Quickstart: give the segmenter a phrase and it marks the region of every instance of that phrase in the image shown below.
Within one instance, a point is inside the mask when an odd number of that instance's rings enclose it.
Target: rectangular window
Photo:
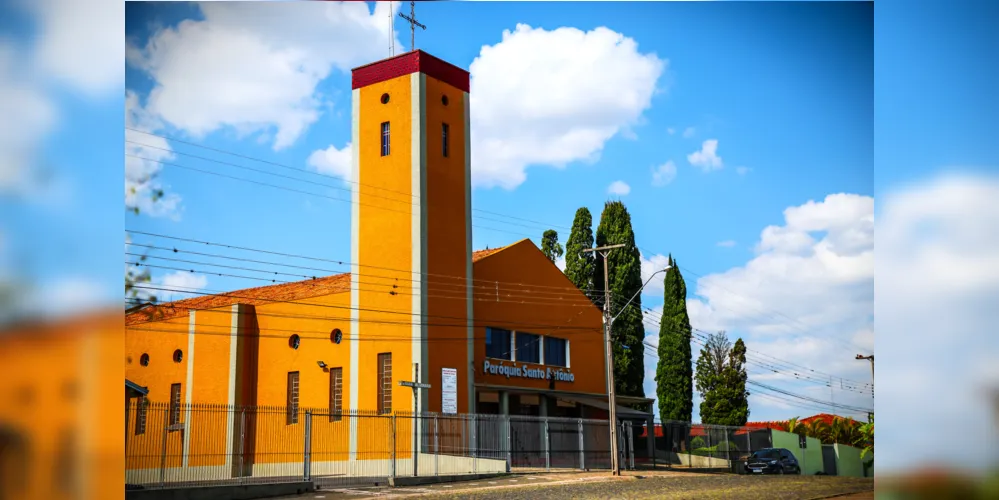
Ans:
[[[135,435],[140,435],[144,434],[146,429],[147,411],[147,407],[148,403],[146,398],[143,394],[137,397],[136,410]]]
[[[511,332],[508,330],[493,328],[486,328],[486,357],[497,359],[511,360]]]
[[[545,359],[544,364],[554,366],[563,367],[567,367],[567,343],[565,339],[549,337],[545,337],[544,341],[545,343],[544,349]]]
[[[386,414],[391,413],[392,407],[392,368],[391,353],[378,353],[377,364],[378,370],[377,377],[378,383],[377,387],[378,409],[378,414]]]
[[[297,424],[298,420],[299,388],[299,372],[295,371],[296,372],[289,372],[287,379],[287,401],[286,405],[287,409],[287,420],[286,422],[288,425]]]
[[[449,151],[449,125],[445,123],[442,126],[442,151],[443,157],[448,157]]]
[[[180,423],[180,414],[181,392],[181,384],[177,383],[171,385],[170,395],[169,424],[174,425]]]
[[[516,359],[518,362],[522,361],[532,363],[540,363],[540,337],[534,334],[524,333],[518,331],[515,336],[516,350]]]
[[[381,156],[388,156],[390,153],[390,122],[385,122],[381,124]]]
[[[342,409],[342,368],[338,367],[330,369],[330,384],[329,405],[330,421],[340,421]]]

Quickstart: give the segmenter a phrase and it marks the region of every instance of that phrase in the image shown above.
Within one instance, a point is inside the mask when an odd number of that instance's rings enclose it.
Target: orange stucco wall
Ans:
[[[49,321],[4,327],[0,332],[0,427],[0,497],[26,500],[86,498],[125,498],[122,486],[124,407],[121,390],[122,318],[120,309]]]
[[[420,321],[412,315],[413,246],[412,230],[414,201],[412,183],[412,76],[406,75],[359,89],[359,124],[355,147],[359,147],[358,226],[354,231],[357,239],[358,300],[354,305],[358,310],[358,353],[357,410],[377,411],[377,359],[379,353],[392,353],[392,404],[394,411],[412,408],[411,390],[400,386],[397,381],[410,379],[412,371],[412,323]],[[381,156],[381,125],[384,121],[391,124],[391,147],[389,156]],[[389,103],[381,104],[382,94],[389,94]]]
[[[476,282],[474,307],[475,315],[475,384],[549,389],[549,381],[487,374],[483,373],[486,328],[490,326],[516,330],[511,324],[532,325],[523,329],[529,333],[552,336],[569,340],[570,358],[570,370],[575,376],[574,382],[555,381],[554,390],[559,391],[598,394],[606,394],[605,371],[601,313],[530,240],[522,240],[474,264],[474,275]],[[541,364],[527,364],[530,369],[543,368]],[[497,284],[493,290],[486,286],[489,280]],[[523,366],[524,362],[516,362],[516,366]],[[524,284],[528,287],[519,287],[515,284]]]
[[[469,371],[467,328],[464,318],[467,312],[466,286],[467,266],[469,259],[466,244],[471,235],[466,233],[466,184],[471,180],[466,178],[465,158],[464,93],[432,77],[426,77],[425,94],[426,107],[427,179],[426,207],[427,211],[427,250],[428,274],[427,281],[428,309],[428,380],[432,387],[428,392],[427,411],[442,412],[442,367],[457,369],[457,408],[462,414],[468,410],[468,395],[467,386]],[[447,158],[443,156],[442,139],[442,126],[446,122],[449,126],[449,149]],[[443,105],[441,96],[448,96],[448,106]]]

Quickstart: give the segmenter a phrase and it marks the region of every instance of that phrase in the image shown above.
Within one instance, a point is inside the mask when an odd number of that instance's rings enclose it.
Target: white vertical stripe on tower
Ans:
[[[468,413],[475,413],[474,382],[474,374],[473,367],[474,363],[473,290],[472,235],[471,200],[470,110],[469,92],[463,92],[464,112],[464,132],[465,202],[466,278],[467,354],[467,360],[465,372],[468,397]]]
[[[359,266],[359,240],[360,234],[359,227],[360,213],[359,185],[360,179],[360,158],[359,153],[361,146],[359,126],[360,102],[360,89],[353,89],[352,94],[352,167],[351,171],[352,183],[351,232],[351,262],[355,263],[351,271],[351,291],[350,330],[348,340],[350,357],[349,376],[349,403],[348,410],[358,410],[359,376],[359,343],[360,333],[359,310]],[[355,432],[351,431],[349,442],[349,460],[353,461],[355,456],[357,443]]]
[[[189,310],[189,334],[188,338],[187,351],[185,355],[186,363],[185,401],[186,405],[185,416],[184,420],[186,427],[184,434],[183,451],[183,460],[182,465],[187,468],[190,447],[191,421],[191,407],[193,396],[193,378],[194,362],[196,310]]]
[[[227,402],[230,408],[234,408],[236,397],[239,337],[240,333],[240,316],[241,308],[240,304],[232,304],[231,309],[230,340],[229,352],[228,391]],[[226,430],[226,443],[230,448],[230,452],[226,454],[225,463],[227,471],[231,471],[233,454],[231,451],[235,449],[234,437],[235,411],[230,411],[228,414]]]
[[[428,370],[427,363],[425,314],[427,307],[426,287],[427,257],[427,241],[426,234],[427,224],[426,201],[426,153],[424,133],[426,126],[425,90],[426,78],[422,72],[411,73],[411,160],[412,164],[411,179],[411,193],[418,200],[413,205],[411,231],[413,295],[412,310],[413,314],[412,347],[412,363],[419,363],[420,382],[426,383]],[[424,411],[426,398],[425,390],[419,390],[418,411]],[[414,432],[420,432],[419,419],[414,419]],[[421,445],[418,441],[417,452]]]

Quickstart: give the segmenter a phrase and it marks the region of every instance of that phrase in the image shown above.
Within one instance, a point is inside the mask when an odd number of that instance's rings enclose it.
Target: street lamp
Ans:
[[[609,321],[612,323],[618,318],[631,303],[644,289],[647,285],[651,282],[652,278],[661,273],[666,272],[673,266],[667,265],[665,268],[658,270],[652,274],[649,278],[631,298],[625,304],[616,316],[615,316]]]
[[[614,378],[612,349],[610,331],[611,325],[640,293],[656,274],[667,271],[669,266],[654,273],[625,304],[616,316],[610,318],[610,297],[607,256],[610,250],[625,247],[624,243],[600,247],[584,249],[583,252],[599,253],[605,259],[603,268],[604,274],[604,330],[606,365],[608,385],[608,397],[609,423],[611,451],[612,475],[620,475],[620,467],[618,454],[615,383]]]
[[[871,364],[872,382],[872,388],[871,386],[872,394],[872,400],[874,397],[874,355],[865,356],[858,353],[855,358],[857,360],[869,360]],[[873,420],[873,413],[869,413],[869,422]]]

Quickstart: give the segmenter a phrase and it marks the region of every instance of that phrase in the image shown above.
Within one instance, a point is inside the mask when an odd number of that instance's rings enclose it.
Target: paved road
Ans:
[[[646,499],[726,499],[730,498],[772,500],[809,500],[847,493],[864,493],[873,491],[873,481],[869,479],[845,478],[818,476],[781,476],[765,477],[722,474],[715,475],[673,472],[644,475],[639,472],[619,478],[611,478],[605,474],[560,474],[520,475],[473,482],[402,488],[378,488],[332,489],[286,498],[286,500],[359,500],[369,498],[390,498],[421,496],[445,499],[460,498],[487,499],[520,499],[527,500],[550,499],[564,500],[580,498],[605,500],[611,498]]]

